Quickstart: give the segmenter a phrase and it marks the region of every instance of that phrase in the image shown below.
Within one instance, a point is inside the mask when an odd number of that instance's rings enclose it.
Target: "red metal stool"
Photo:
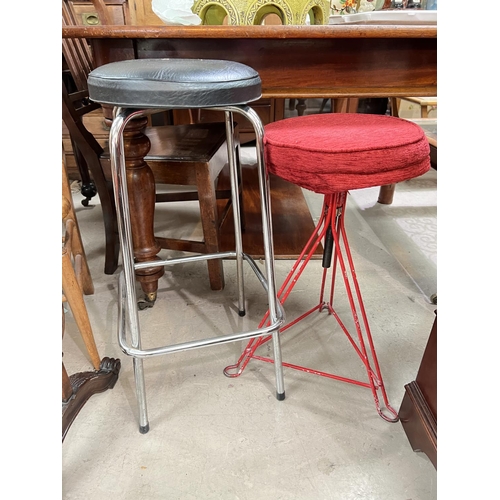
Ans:
[[[397,183],[423,174],[430,169],[429,144],[422,129],[413,123],[393,117],[369,114],[326,114],[290,118],[266,126],[264,139],[266,162],[269,171],[299,186],[325,195],[322,214],[314,232],[278,292],[279,301],[284,304],[319,244],[323,241],[323,269],[318,304],[281,327],[282,333],[314,312],[326,311],[335,318],[367,370],[368,383],[284,362],[283,366],[361,386],[371,389],[377,411],[382,418],[393,423],[398,420],[397,413],[389,404],[374,346],[344,226],[345,206],[349,190]],[[272,363],[273,359],[256,354],[256,349],[272,337],[261,337],[250,340],[236,364],[225,367],[224,374],[229,377],[238,377],[252,358]],[[335,276],[339,266],[350,307],[355,332],[351,334],[334,307]],[[331,283],[328,297],[325,290],[329,268],[331,271]],[[267,315],[262,319],[261,326],[268,321]],[[385,406],[381,407],[379,395]]]

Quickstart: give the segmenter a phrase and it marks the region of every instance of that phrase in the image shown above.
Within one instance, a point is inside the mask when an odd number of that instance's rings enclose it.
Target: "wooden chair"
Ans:
[[[218,178],[226,164],[225,125],[221,123],[190,123],[186,125],[147,126],[144,132],[151,142],[150,151],[145,160],[153,172],[155,184],[189,186],[182,192],[165,192],[156,194],[156,202],[168,202],[194,200],[199,201],[203,237],[202,241],[158,237],[157,242],[162,248],[187,252],[206,253],[218,252],[220,228],[231,206],[231,189],[218,189]],[[71,85],[63,81],[62,96],[63,120],[70,133],[75,152],[75,157],[81,164],[80,170],[89,170],[94,181],[100,198],[103,212],[106,242],[105,274],[113,274],[118,264],[119,245],[117,232],[116,213],[111,183],[107,142],[100,144],[86,128],[83,117],[98,107],[88,100],[87,77],[92,68],[92,58],[86,40],[63,40],[63,57],[67,64]],[[218,260],[207,260],[210,286],[214,290],[221,290],[224,286],[222,261]],[[63,23],[76,24],[77,20],[68,1],[63,0]],[[92,0],[96,6],[101,0]],[[218,199],[228,201],[219,204]]]
[[[428,114],[430,110],[437,108],[437,97],[405,97],[398,99],[394,98],[391,100],[392,110],[393,116],[399,116],[399,112],[400,104],[401,100],[408,101],[418,105],[420,109],[420,118],[424,119],[428,118]]]
[[[65,320],[64,303],[68,305],[81,335],[90,358],[94,371],[76,373],[69,376],[63,361],[62,366],[62,439],[64,439],[72,423],[83,406],[92,395],[114,387],[120,368],[120,359],[100,358],[96,345],[90,321],[83,296],[94,294],[94,288],[85,253],[78,224],[74,210],[64,158],[62,164],[62,217],[64,232],[62,250],[62,334],[64,338],[65,326]]]
[[[62,118],[69,131],[73,153],[82,182],[86,202],[91,198],[94,184],[99,195],[104,220],[105,238],[105,265],[104,272],[112,275],[118,266],[119,246],[117,226],[111,181],[103,177],[99,158],[103,152],[103,148],[87,129],[83,121],[83,117],[102,108],[96,103],[92,103],[88,98],[86,75],[92,70],[92,58],[90,48],[85,40],[72,40],[62,39],[63,68],[62,75]],[[62,4],[62,19],[63,25],[73,25],[77,23],[75,14],[70,3],[65,0]]]

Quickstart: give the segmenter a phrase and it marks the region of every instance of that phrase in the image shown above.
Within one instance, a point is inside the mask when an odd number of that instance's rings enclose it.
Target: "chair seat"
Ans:
[[[88,81],[89,94],[91,99],[102,104],[140,109],[173,108],[200,108],[244,104],[261,98],[261,81],[257,72],[248,66],[232,61],[197,59],[139,59],[110,63],[96,68],[89,74]]]
[[[267,166],[270,172],[288,181],[317,193],[328,194],[335,192],[397,183],[423,174],[430,169],[429,145],[424,132],[418,125],[401,119],[382,115],[342,113],[329,113],[331,114],[295,117],[272,123],[265,126],[265,151]]]

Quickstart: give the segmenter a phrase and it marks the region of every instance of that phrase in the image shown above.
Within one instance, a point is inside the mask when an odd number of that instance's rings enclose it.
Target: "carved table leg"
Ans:
[[[68,377],[63,363],[63,390],[62,413],[62,440],[64,441],[66,435],[69,429],[79,412],[90,397],[95,394],[100,393],[113,388],[117,380],[121,365],[120,359],[106,357],[102,359],[99,371],[78,372]],[[66,379],[66,389],[71,386],[71,394],[64,393]]]
[[[66,435],[71,425],[82,408],[89,398],[93,395],[113,388],[117,380],[121,366],[121,363],[119,359],[105,357],[100,362],[96,371],[79,372],[69,376],[63,362],[62,365],[62,441],[64,441]],[[64,338],[65,326],[65,315],[63,306],[62,311],[62,335]]]
[[[144,160],[150,149],[150,142],[148,138],[143,132],[147,124],[147,118],[131,119],[124,130],[124,150],[126,159],[127,185],[129,200],[134,256],[137,262],[142,262],[157,259],[157,255],[161,248],[154,237],[155,181],[154,176],[150,168]],[[136,270],[136,276],[145,294],[145,299],[147,306],[152,306],[156,299],[158,280],[164,273],[164,267]]]

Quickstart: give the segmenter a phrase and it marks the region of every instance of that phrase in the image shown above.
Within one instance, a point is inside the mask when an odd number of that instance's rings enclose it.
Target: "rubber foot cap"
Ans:
[[[150,427],[148,423],[147,425],[143,426],[139,426],[139,430],[141,434],[145,434],[149,431]]]
[[[239,311],[239,315],[240,317],[244,317],[246,315],[246,311],[244,309],[243,311]]]
[[[282,393],[276,393],[276,397],[278,401],[286,400],[285,399],[285,394],[284,392]]]

